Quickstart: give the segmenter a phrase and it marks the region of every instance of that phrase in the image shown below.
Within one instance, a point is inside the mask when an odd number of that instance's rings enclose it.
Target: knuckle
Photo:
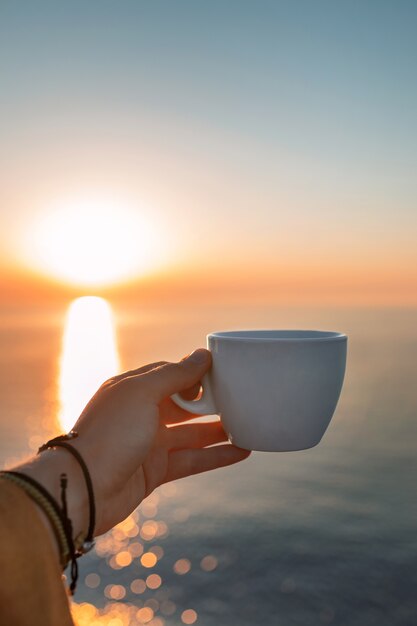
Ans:
[[[119,392],[124,393],[130,393],[135,389],[139,388],[141,383],[136,381],[136,380],[131,377],[127,377],[118,381],[115,385]]]
[[[114,376],[115,377],[111,377],[103,382],[101,385],[102,390],[103,389],[106,389],[114,384],[117,380],[118,379]]]
[[[160,361],[153,363],[153,368],[156,369],[163,366],[167,365],[169,363],[166,361]]]
[[[151,399],[151,391],[146,381],[141,379],[141,377],[129,377],[121,380],[113,386],[113,390],[119,395],[120,400],[133,402],[137,405],[142,404],[148,404]]]
[[[158,374],[168,375],[169,376],[174,374],[177,367],[177,364],[171,362],[167,362],[162,365],[151,372],[152,375],[156,377],[156,381],[158,377]]]

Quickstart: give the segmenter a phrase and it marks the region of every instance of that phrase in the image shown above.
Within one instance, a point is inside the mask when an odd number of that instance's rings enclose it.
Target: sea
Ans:
[[[79,561],[80,580],[71,606],[78,625],[137,626],[177,626],[194,623],[204,626],[417,626],[417,310],[392,308],[292,307],[254,303],[157,306],[107,303],[106,315],[111,314],[114,334],[104,325],[100,331],[87,315],[84,323],[91,326],[91,336],[104,331],[118,356],[108,366],[122,370],[161,360],[177,360],[205,343],[206,334],[215,330],[254,328],[300,328],[344,331],[349,337],[346,378],[339,403],[325,436],[316,448],[299,452],[273,453],[255,452],[242,463],[164,485],[151,494],[130,517],[97,541],[95,549]],[[35,451],[45,438],[63,431],[63,375],[65,343],[73,303],[51,307],[3,307],[0,312],[0,465],[9,467]],[[97,358],[81,359],[74,351],[73,366],[87,373],[99,369]],[[76,331],[71,341],[77,345]]]

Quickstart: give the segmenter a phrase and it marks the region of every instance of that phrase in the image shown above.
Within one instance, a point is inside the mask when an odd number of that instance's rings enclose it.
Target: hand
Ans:
[[[124,519],[159,485],[180,478],[235,463],[246,458],[251,453],[230,444],[208,447],[228,440],[219,421],[189,424],[185,423],[196,416],[175,405],[169,396],[176,392],[182,392],[187,399],[192,399],[198,394],[201,378],[211,365],[211,355],[207,350],[199,349],[178,363],[154,363],[111,378],[103,384],[85,408],[74,427],[80,436],[70,442],[81,452],[90,472],[95,492],[97,521],[96,534],[102,534]],[[47,482],[53,470],[55,476],[54,487],[47,484],[52,491],[58,490],[59,463],[66,462],[69,475],[69,513],[78,519],[78,523],[85,532],[88,522],[88,506],[82,474],[73,464],[77,462],[63,449],[44,452],[43,471],[37,478]],[[42,462],[34,462],[30,473],[36,478],[36,466],[42,470]]]

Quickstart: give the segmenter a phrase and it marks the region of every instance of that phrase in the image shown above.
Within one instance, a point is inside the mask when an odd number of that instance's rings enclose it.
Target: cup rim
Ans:
[[[214,338],[227,341],[252,342],[316,342],[343,341],[347,341],[347,335],[338,331],[295,329],[247,329],[245,330],[213,331],[207,335],[207,339]]]

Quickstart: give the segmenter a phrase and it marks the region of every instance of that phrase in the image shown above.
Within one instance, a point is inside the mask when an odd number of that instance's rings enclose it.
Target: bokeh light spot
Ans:
[[[194,624],[197,620],[198,617],[196,611],[192,609],[188,609],[183,611],[181,615],[181,619],[184,624]]]
[[[85,578],[85,582],[86,586],[92,589],[94,589],[98,587],[100,583],[101,580],[99,575],[98,574],[93,572],[94,573],[89,573]]]
[[[168,528],[167,524],[163,521],[158,521],[157,537],[165,537],[168,533]]]
[[[158,545],[156,545],[149,548],[149,552],[152,552],[157,558],[159,561],[164,555],[164,551],[162,547]]]
[[[147,568],[151,568],[154,567],[157,562],[157,558],[156,555],[151,552],[147,552],[142,555],[142,556],[140,560],[143,567]]]
[[[180,575],[183,575],[188,573],[191,569],[191,562],[187,559],[183,558],[176,561],[173,567],[174,572]]]
[[[143,545],[143,544],[137,541],[130,543],[129,547],[128,545],[128,550],[132,557],[138,557],[142,555],[144,550]]]
[[[115,555],[115,560],[117,564],[121,567],[125,567],[130,565],[132,561],[132,556],[130,552],[126,550],[123,550]]]
[[[136,614],[137,619],[142,623],[147,623],[151,621],[153,619],[154,615],[154,611],[149,607],[144,607],[140,609],[139,609]]]
[[[200,565],[201,569],[208,572],[212,571],[217,568],[218,562],[218,561],[216,557],[212,555],[207,555],[201,560]]]
[[[158,530],[158,523],[153,520],[147,520],[142,526],[140,530],[140,534],[141,538],[145,540],[150,541],[156,537]]]
[[[145,607],[150,607],[154,612],[158,611],[159,607],[159,602],[154,598],[150,598],[146,600],[144,604]]]
[[[110,584],[105,587],[104,593],[107,598],[114,600],[120,600],[124,598],[126,594],[126,590],[125,589],[122,585],[114,584]]]
[[[140,579],[136,579],[131,582],[130,587],[131,591],[136,594],[143,594],[146,589],[146,584],[144,580]]]
[[[162,580],[160,576],[156,574],[150,574],[146,579],[146,584],[149,588],[154,590],[160,587],[162,583]]]

